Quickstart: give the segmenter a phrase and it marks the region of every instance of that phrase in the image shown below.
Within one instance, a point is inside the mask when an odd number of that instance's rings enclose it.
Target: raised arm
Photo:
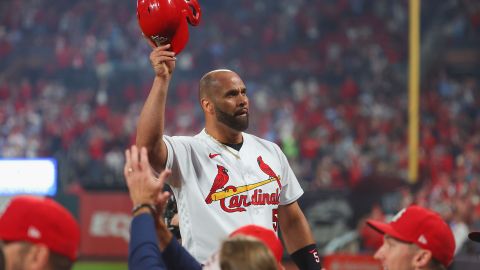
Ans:
[[[175,65],[176,58],[174,52],[168,51],[171,45],[166,45],[154,48],[150,55],[150,61],[155,73],[155,78],[149,94],[145,102],[139,119],[137,128],[136,145],[139,147],[145,146],[148,150],[148,154],[151,166],[158,172],[162,171],[165,167],[167,155],[167,149],[163,140],[163,136],[165,115],[165,106],[167,95],[169,85]]]

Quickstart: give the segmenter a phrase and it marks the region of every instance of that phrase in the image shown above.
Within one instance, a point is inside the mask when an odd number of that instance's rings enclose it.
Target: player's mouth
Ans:
[[[248,109],[246,108],[244,108],[235,112],[235,116],[248,116]]]

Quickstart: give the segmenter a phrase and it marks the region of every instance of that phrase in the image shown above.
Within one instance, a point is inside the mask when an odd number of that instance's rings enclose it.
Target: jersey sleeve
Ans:
[[[173,164],[176,158],[176,153],[172,150],[178,147],[176,147],[176,143],[173,137],[168,136],[164,135],[163,138],[167,148],[167,154],[166,169],[171,169],[173,168]]]
[[[172,137],[164,135],[163,138],[167,148],[167,154],[166,169],[172,170],[172,174],[167,181],[170,185],[177,187],[181,185],[182,179],[181,168],[188,169],[188,166],[191,166],[191,150],[191,145],[187,139],[183,137]]]
[[[281,150],[278,145],[274,144],[281,163],[282,169],[282,177],[281,181],[283,186],[280,195],[280,205],[286,205],[296,201],[300,197],[302,196],[304,192],[299,183],[294,173],[289,164],[288,160],[285,155]]]

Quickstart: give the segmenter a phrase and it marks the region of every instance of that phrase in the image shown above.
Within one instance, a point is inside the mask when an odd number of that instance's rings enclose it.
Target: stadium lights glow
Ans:
[[[0,195],[6,196],[20,194],[24,194],[45,195],[52,196],[56,194],[57,188],[57,164],[55,159],[0,159]]]

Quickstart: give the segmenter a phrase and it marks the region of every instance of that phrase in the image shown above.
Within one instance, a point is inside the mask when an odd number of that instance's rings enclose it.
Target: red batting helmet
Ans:
[[[201,16],[201,12],[199,4],[196,0],[137,0],[137,17],[141,30],[146,37],[158,46],[170,43],[172,51],[178,54],[183,50],[188,40],[188,27],[187,22],[194,26],[198,25]]]

